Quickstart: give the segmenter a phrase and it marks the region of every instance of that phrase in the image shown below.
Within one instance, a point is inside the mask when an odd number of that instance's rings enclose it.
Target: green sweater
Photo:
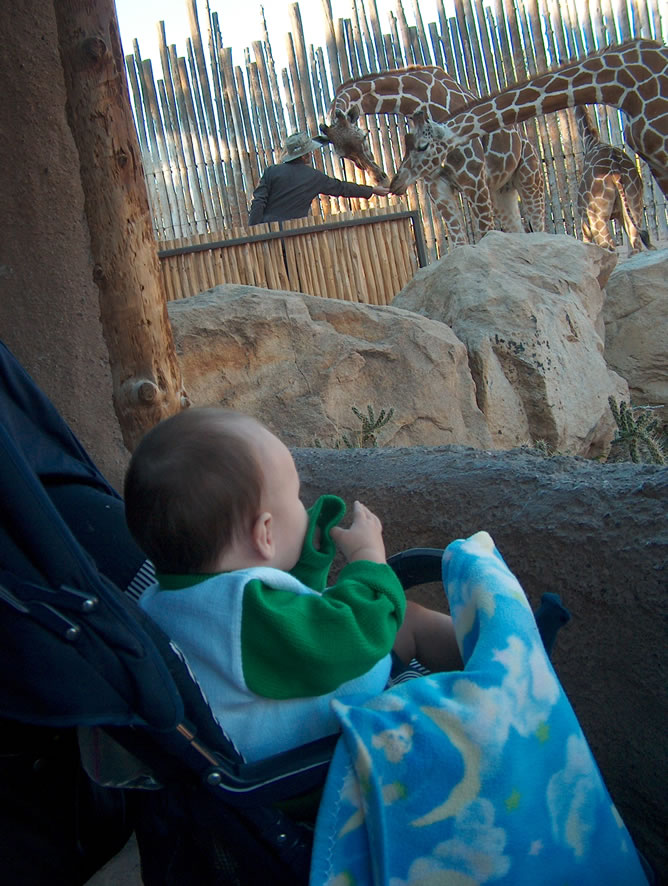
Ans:
[[[402,586],[391,567],[367,561],[355,561],[344,566],[335,585],[326,588],[329,571],[337,549],[330,535],[331,528],[339,523],[345,512],[345,503],[337,496],[322,496],[309,510],[309,522],[301,555],[291,574],[308,587],[322,593],[300,594],[267,586],[258,579],[251,579],[244,587],[241,629],[241,643],[244,680],[251,691],[266,698],[283,699],[323,695],[365,673],[390,652],[405,612],[405,596]],[[208,575],[159,575],[161,590],[176,590],[197,584],[212,577]],[[320,534],[319,549],[314,544],[316,529]]]

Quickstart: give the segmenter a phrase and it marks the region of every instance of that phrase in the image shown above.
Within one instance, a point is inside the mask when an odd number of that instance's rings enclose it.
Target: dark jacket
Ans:
[[[254,193],[249,216],[249,225],[300,218],[307,216],[313,199],[319,194],[325,194],[337,197],[358,197],[369,198],[373,193],[373,187],[343,181],[328,176],[311,166],[300,162],[292,161],[270,166],[266,169]]]

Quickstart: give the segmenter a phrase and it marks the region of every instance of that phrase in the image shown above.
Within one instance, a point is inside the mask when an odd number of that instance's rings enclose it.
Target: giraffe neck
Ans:
[[[623,110],[633,119],[642,114],[644,106],[643,94],[656,95],[657,89],[661,90],[666,68],[665,48],[653,41],[635,40],[623,45],[610,47],[586,58],[508,88],[494,95],[476,100],[447,121],[448,134],[451,144],[460,144],[478,136],[514,125],[530,118],[585,104],[610,104]]]
[[[414,66],[406,68],[377,73],[343,83],[339,88],[332,104],[330,116],[332,120],[336,111],[347,113],[354,108],[360,115],[375,114],[392,114],[410,116],[421,110],[433,120],[442,121],[463,107],[474,98],[474,94],[464,89],[443,70],[434,66]]]
[[[578,131],[583,143],[585,153],[591,152],[594,149],[601,143],[600,134],[594,122],[591,112],[584,106],[575,106],[574,112],[578,128]]]

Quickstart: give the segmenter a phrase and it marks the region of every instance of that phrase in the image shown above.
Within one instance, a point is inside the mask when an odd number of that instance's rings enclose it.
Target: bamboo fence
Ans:
[[[330,0],[321,0],[327,45],[306,45],[298,2],[290,5],[290,30],[285,36],[287,66],[278,73],[265,20],[262,37],[244,50],[244,64],[234,65],[231,48],[224,46],[219,16],[206,0],[206,23],[200,24],[195,0],[186,0],[191,32],[183,55],[167,43],[164,22],[158,24],[162,77],[156,78],[151,60],[143,59],[136,39],[125,60],[158,246],[163,251],[194,244],[202,252],[190,263],[183,253],[179,257],[181,270],[164,269],[171,298],[194,294],[203,283],[265,281],[258,286],[299,282],[302,291],[307,274],[285,258],[300,249],[317,259],[309,284],[325,295],[333,289],[326,274],[342,272],[335,259],[359,260],[379,254],[392,260],[376,266],[385,277],[388,268],[415,264],[415,242],[411,227],[385,224],[370,240],[373,226],[365,225],[346,237],[360,240],[354,248],[327,232],[327,251],[321,255],[309,242],[316,233],[286,242],[284,250],[273,240],[203,258],[202,243],[247,237],[248,202],[264,168],[275,161],[287,134],[301,129],[316,134],[340,82],[375,71],[412,64],[439,64],[465,87],[482,95],[612,44],[640,36],[665,42],[668,20],[661,0],[460,0],[437,1],[437,21],[424,24],[418,0],[411,0],[415,25],[409,25],[402,0],[397,0],[383,34],[375,0],[351,0],[351,17],[333,19]],[[574,202],[583,152],[571,111],[562,111],[521,124],[542,160],[546,193],[546,231],[582,237]],[[403,197],[373,198],[383,213],[413,209],[421,214],[429,261],[448,251],[447,234],[420,181]],[[374,154],[389,173],[400,163],[407,123],[403,117],[385,115],[365,118]],[[645,224],[654,243],[668,242],[667,203],[645,164],[636,158],[645,188]],[[366,200],[321,197],[313,203],[311,221],[332,222],[369,207]],[[598,105],[595,112],[603,141],[623,146],[623,119],[616,109]],[[315,154],[315,163],[330,175],[364,183],[364,174],[326,149]],[[622,228],[614,228],[620,253],[625,254],[629,246]],[[461,205],[473,243],[469,206]],[[363,297],[375,304],[372,287]],[[401,259],[394,258],[405,236]]]
[[[255,226],[250,230],[243,227],[225,229],[225,238],[217,241],[204,234],[162,243],[159,253],[166,294],[170,300],[205,291],[219,284],[235,282],[277,290],[297,291],[314,295],[374,305],[386,305],[412,278],[418,266],[426,264],[427,260],[420,216],[416,210],[389,213],[376,209],[363,212],[338,213],[334,222],[315,224],[310,218]]]

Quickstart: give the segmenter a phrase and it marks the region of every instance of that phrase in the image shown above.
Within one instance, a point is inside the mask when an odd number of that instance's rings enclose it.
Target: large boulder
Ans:
[[[462,443],[479,448],[491,448],[491,439],[483,416],[475,402],[475,389],[468,367],[466,348],[446,325],[396,308],[371,306],[287,292],[269,291],[250,286],[226,284],[187,299],[169,303],[169,314],[186,387],[193,402],[198,405],[216,403],[256,415],[289,444],[297,446],[332,445],[344,434],[353,438],[362,426],[350,408],[354,405],[365,414],[369,404],[375,409],[394,407],[393,420],[377,435],[384,445],[402,446]]]
[[[629,385],[631,401],[635,405],[663,407],[656,412],[668,424],[668,249],[641,253],[619,264],[612,273],[605,287],[606,297],[603,307],[603,317],[605,324],[605,356],[607,364],[625,378]]]
[[[602,292],[617,260],[614,254],[571,237],[546,234],[512,234],[491,231],[476,246],[461,248],[420,270],[394,299],[393,304],[446,323],[467,346],[471,371],[476,385],[478,404],[485,416],[496,448],[507,449],[525,443],[543,441],[555,451],[577,455],[598,456],[607,450],[616,429],[607,399],[611,394],[617,400],[629,398],[626,381],[607,367],[603,352]]]

